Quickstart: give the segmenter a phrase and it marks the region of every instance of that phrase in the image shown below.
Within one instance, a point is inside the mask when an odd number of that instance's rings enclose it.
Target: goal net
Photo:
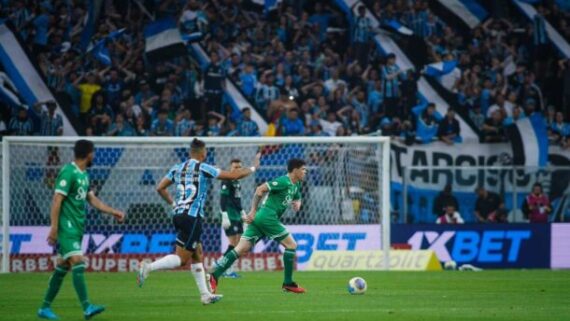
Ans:
[[[302,158],[307,162],[308,174],[302,185],[302,207],[299,212],[287,211],[282,220],[298,243],[298,270],[306,269],[315,251],[389,250],[389,139],[381,137],[350,137],[346,138],[326,137],[205,138],[208,152],[206,162],[223,169],[229,169],[231,159],[239,158],[245,166],[250,166],[257,151],[262,150],[261,168],[252,175],[241,181],[242,204],[246,212],[250,208],[252,196],[256,186],[273,178],[286,174],[286,163],[291,158]],[[90,271],[133,271],[140,259],[153,259],[173,251],[175,238],[170,208],[156,192],[156,185],[173,165],[187,159],[191,140],[187,138],[100,138],[90,138],[95,144],[95,159],[92,167],[88,169],[91,190],[106,203],[125,212],[128,216],[124,224],[117,224],[111,216],[103,215],[93,208],[87,207],[85,234],[81,246]],[[2,272],[50,271],[57,257],[56,250],[46,243],[50,222],[50,207],[54,192],[54,182],[60,168],[73,160],[73,146],[77,138],[4,137],[2,149],[2,221]],[[206,204],[202,240],[206,265],[210,266],[225,250],[228,243],[220,224],[220,181],[212,179]],[[242,259],[234,267],[238,270],[273,270],[282,268],[280,247],[272,241],[261,240],[250,254]]]

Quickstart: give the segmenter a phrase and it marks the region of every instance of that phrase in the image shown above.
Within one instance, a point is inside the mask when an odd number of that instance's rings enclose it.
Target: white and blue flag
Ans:
[[[458,64],[458,60],[449,60],[447,61],[443,61],[430,64],[426,66],[424,70],[424,74],[434,77],[438,78],[442,76],[446,75],[450,73],[456,68]]]
[[[144,32],[145,40],[145,51],[147,59],[154,61],[166,60],[171,58],[188,54],[184,41],[174,19],[170,18],[166,18],[151,22],[145,26]]]
[[[490,14],[475,0],[438,0],[449,12],[455,15],[463,21],[469,28],[474,29],[484,21]]]
[[[16,37],[14,32],[4,23],[0,23],[0,63],[6,76],[2,76],[2,85],[0,89],[0,96],[3,101],[12,106],[25,104],[31,106],[40,101],[57,101],[39,72],[39,69],[33,64],[23,47]],[[64,135],[77,135],[75,130],[63,112],[58,108],[56,112],[62,115],[64,126]]]
[[[84,26],[81,34],[80,43],[80,47],[83,52],[87,51],[90,45],[92,37],[95,34],[96,24],[99,17],[101,6],[104,0],[88,0],[87,9],[87,14]]]
[[[506,131],[511,143],[513,152],[513,165],[536,166],[546,166],[548,157],[548,138],[546,125],[543,116],[537,112],[528,117],[517,121],[514,124],[507,127]]]
[[[112,62],[109,51],[107,47],[107,42],[115,40],[123,34],[125,30],[125,28],[117,30],[112,32],[107,36],[100,40],[93,46],[88,50],[93,56],[96,59],[106,66],[111,66]]]
[[[570,43],[554,28],[550,22],[542,18],[539,20],[542,26],[541,28],[546,34],[548,38],[564,57],[570,58]],[[513,2],[528,18],[533,23],[539,14],[530,1],[525,1],[513,0]],[[540,35],[543,37],[544,35]]]
[[[410,36],[414,34],[412,30],[401,24],[398,20],[394,19],[389,19],[385,24],[386,26],[403,35],[405,35]]]
[[[263,9],[264,13],[267,13],[273,10],[277,9],[278,5],[283,1],[281,0],[252,0],[253,3],[263,6]]]
[[[14,84],[10,79],[4,72],[0,72],[0,101],[13,108],[17,108],[23,104],[18,96],[18,91]]]

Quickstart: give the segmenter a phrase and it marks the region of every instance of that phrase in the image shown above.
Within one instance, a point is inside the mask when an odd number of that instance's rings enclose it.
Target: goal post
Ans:
[[[128,213],[125,224],[117,224],[110,216],[102,215],[92,208],[87,207],[86,230],[81,246],[92,271],[124,271],[133,269],[134,259],[151,258],[169,253],[172,249],[174,233],[169,208],[155,191],[156,185],[173,165],[186,159],[192,138],[136,137],[8,137],[2,139],[2,218],[1,222],[2,272],[45,271],[50,269],[56,256],[54,250],[47,245],[46,239],[49,228],[49,215],[55,180],[60,167],[73,160],[73,145],[79,139],[89,139],[95,143],[95,161],[89,170],[90,188],[105,202]],[[289,210],[283,215],[283,221],[298,242],[298,266],[301,270],[307,264],[312,252],[318,250],[384,250],[383,269],[388,269],[390,242],[390,141],[388,137],[353,136],[349,137],[204,137],[208,152],[205,162],[229,170],[230,161],[235,158],[241,159],[244,166],[250,166],[257,151],[262,151],[261,167],[256,173],[240,181],[243,207],[249,209],[255,186],[286,173],[286,161],[291,158],[302,158],[307,162],[308,172],[302,187],[302,208],[297,214]],[[220,227],[220,181],[213,180],[208,192],[202,240],[207,259],[217,257],[224,251],[227,240]],[[260,242],[254,249],[255,255],[275,258],[278,247],[270,242]],[[259,269],[243,263],[242,270]],[[124,257],[133,260],[117,261]]]

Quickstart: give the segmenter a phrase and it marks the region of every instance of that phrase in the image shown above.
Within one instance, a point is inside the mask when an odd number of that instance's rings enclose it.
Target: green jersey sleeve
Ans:
[[[286,176],[282,176],[266,183],[267,186],[270,192],[282,191],[283,190],[288,189],[290,185],[290,181],[288,177]]]
[[[66,196],[68,195],[72,187],[73,183],[73,175],[74,177],[73,171],[69,169],[65,165],[60,171],[56,179],[55,190],[55,192],[63,195]]]

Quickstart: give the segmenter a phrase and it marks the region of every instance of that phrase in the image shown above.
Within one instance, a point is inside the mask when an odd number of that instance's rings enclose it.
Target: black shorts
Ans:
[[[176,245],[181,247],[189,251],[195,251],[198,246],[201,242],[202,224],[202,219],[200,216],[196,217],[192,217],[186,214],[178,214],[173,216],[173,223],[176,230]]]
[[[224,230],[227,237],[239,234],[243,234],[243,224],[241,221],[237,221],[231,220],[231,224],[229,228]]]

